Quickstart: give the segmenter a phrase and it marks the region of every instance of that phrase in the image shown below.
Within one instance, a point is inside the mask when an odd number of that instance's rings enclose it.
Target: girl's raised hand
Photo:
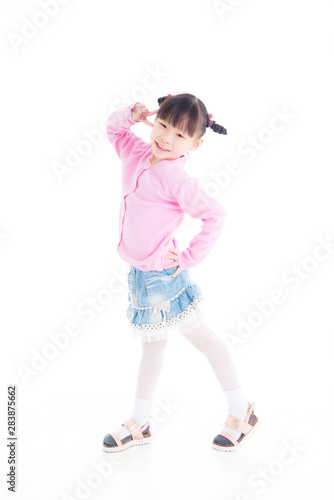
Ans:
[[[159,111],[159,107],[157,110],[153,111],[150,112],[147,107],[143,104],[139,102],[137,102],[133,107],[131,110],[131,116],[132,120],[138,122],[142,122],[154,128],[154,124],[147,120],[147,116],[150,116],[155,114]]]

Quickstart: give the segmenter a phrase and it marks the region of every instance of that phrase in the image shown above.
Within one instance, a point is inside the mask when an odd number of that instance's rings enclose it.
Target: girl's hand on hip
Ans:
[[[147,120],[147,116],[150,116],[156,114],[159,110],[159,108],[156,110],[150,112],[147,107],[143,104],[139,102],[137,102],[133,107],[131,110],[131,116],[132,120],[138,122],[142,122],[154,128],[154,124]]]
[[[175,266],[176,264],[178,267],[178,269],[171,275],[173,278],[179,274],[182,270],[179,265],[178,258],[178,251],[174,248],[170,248],[168,249],[171,253],[166,255],[164,258],[165,259],[173,259],[174,261],[175,262],[165,266],[164,265],[164,269],[167,269]]]

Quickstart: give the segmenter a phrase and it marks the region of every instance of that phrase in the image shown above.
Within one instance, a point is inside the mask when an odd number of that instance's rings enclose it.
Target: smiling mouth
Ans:
[[[157,141],[155,141],[158,148],[159,149],[162,151],[169,152],[171,151],[166,149],[165,149],[161,147]]]

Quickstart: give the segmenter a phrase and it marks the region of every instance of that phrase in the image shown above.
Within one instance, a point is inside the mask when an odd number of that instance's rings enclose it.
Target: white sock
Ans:
[[[135,398],[132,413],[132,417],[138,424],[140,428],[147,423],[151,414],[151,409],[152,401],[147,399]],[[130,435],[129,430],[124,426],[123,426],[111,432],[117,434],[121,440],[126,437]]]
[[[138,423],[140,427],[147,423],[151,414],[151,411],[152,401],[147,399],[135,398],[134,406],[133,407],[132,416]]]
[[[239,419],[244,421],[246,419],[248,408],[248,401],[243,392],[240,386],[239,389],[233,390],[223,390],[227,402],[228,408],[228,414],[229,414]],[[239,440],[241,433],[225,425],[223,429],[226,432],[231,435],[234,439]]]

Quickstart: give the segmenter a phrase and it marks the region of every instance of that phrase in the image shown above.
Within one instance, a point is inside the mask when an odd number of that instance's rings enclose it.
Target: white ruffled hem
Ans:
[[[148,342],[160,340],[168,338],[168,334],[171,330],[178,329],[180,330],[182,334],[186,333],[201,323],[206,313],[205,308],[203,305],[203,295],[199,295],[187,306],[183,312],[178,315],[163,322],[152,324],[131,324],[132,332],[135,338],[140,337],[143,342]]]

